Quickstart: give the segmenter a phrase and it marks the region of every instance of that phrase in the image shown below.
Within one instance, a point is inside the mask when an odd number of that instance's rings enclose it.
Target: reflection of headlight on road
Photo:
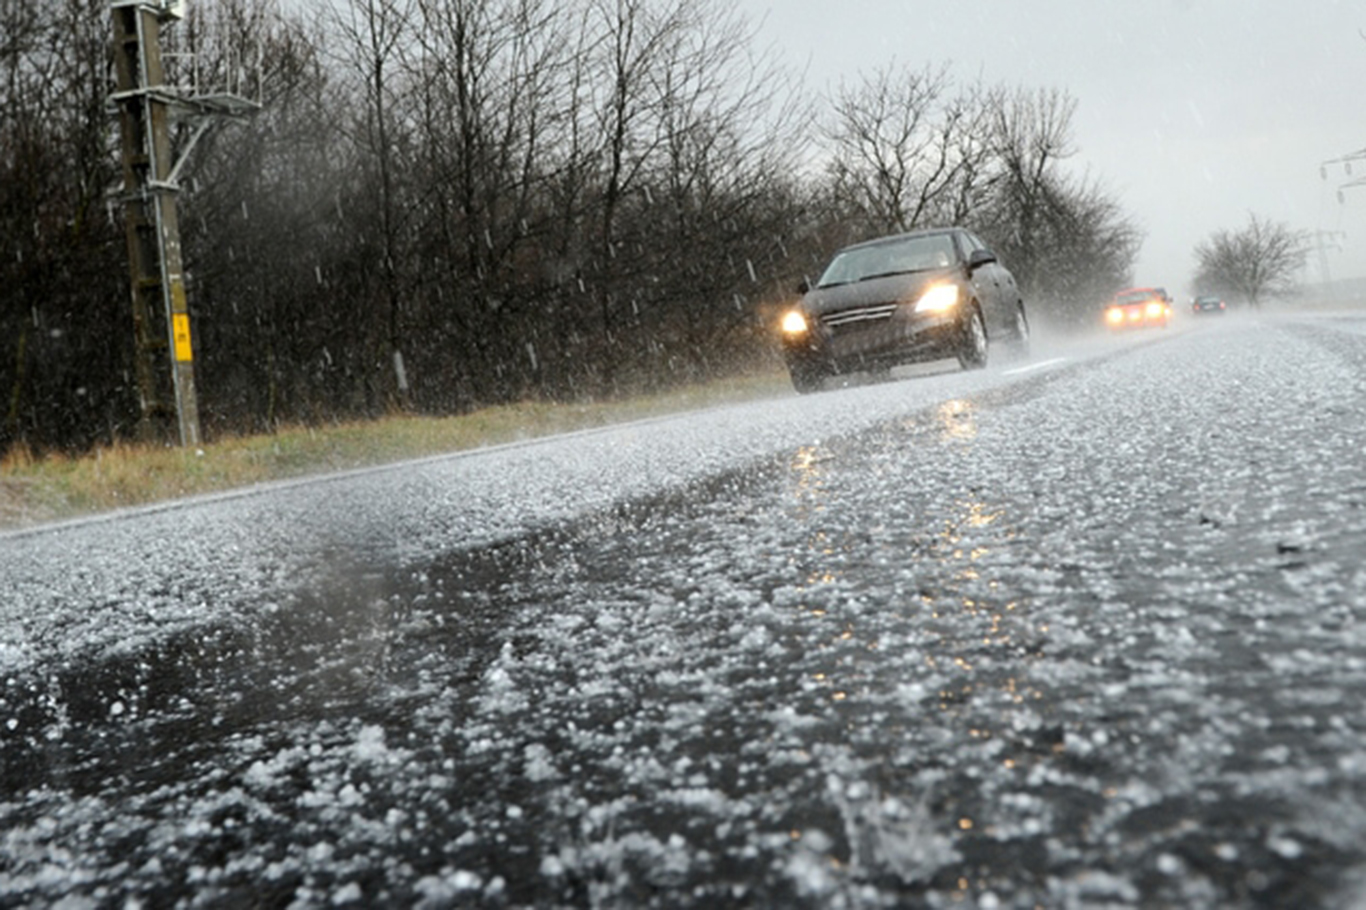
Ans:
[[[920,297],[915,306],[915,311],[919,313],[943,313],[955,307],[958,303],[959,289],[956,284],[942,284],[930,288]]]
[[[801,312],[794,310],[790,310],[784,315],[781,322],[781,329],[784,334],[791,335],[798,335],[805,334],[808,330],[808,324],[806,319]]]

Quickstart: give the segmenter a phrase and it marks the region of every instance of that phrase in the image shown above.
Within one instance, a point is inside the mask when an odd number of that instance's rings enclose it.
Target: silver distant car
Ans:
[[[1194,298],[1192,305],[1192,312],[1197,315],[1212,314],[1221,315],[1225,313],[1227,308],[1225,302],[1221,297],[1212,295],[1202,295]]]

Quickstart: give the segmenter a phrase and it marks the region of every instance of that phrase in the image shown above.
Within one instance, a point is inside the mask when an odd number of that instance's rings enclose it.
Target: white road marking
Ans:
[[[1049,367],[1058,364],[1066,362],[1069,359],[1065,357],[1058,357],[1012,369],[1003,371],[1003,375],[1017,375]]]

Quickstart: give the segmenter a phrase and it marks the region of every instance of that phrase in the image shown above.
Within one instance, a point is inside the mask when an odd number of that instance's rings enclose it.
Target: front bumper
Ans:
[[[960,313],[942,315],[905,313],[899,310],[884,319],[840,319],[845,314],[825,319],[808,316],[808,329],[801,335],[783,335],[783,354],[790,368],[827,373],[850,373],[955,357],[962,343],[963,329]]]
[[[1159,312],[1154,312],[1145,307],[1131,307],[1127,308],[1112,308],[1106,311],[1104,319],[1106,327],[1113,331],[1158,327],[1166,327],[1170,319],[1170,310],[1164,309]]]

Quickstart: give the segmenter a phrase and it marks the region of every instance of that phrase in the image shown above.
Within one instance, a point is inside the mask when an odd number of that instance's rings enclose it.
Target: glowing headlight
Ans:
[[[1146,314],[1149,318],[1156,319],[1162,318],[1165,314],[1165,305],[1156,301],[1154,301],[1147,304],[1146,309]]]
[[[1107,321],[1113,324],[1118,324],[1123,322],[1124,318],[1124,311],[1118,308],[1109,308],[1106,313],[1106,317]]]
[[[784,334],[789,335],[798,335],[805,334],[808,330],[808,324],[806,319],[801,312],[794,310],[790,310],[784,315],[781,322],[781,329]]]
[[[941,284],[930,288],[920,297],[915,306],[915,311],[919,313],[942,313],[952,309],[957,305],[959,296],[959,287],[955,284]]]

